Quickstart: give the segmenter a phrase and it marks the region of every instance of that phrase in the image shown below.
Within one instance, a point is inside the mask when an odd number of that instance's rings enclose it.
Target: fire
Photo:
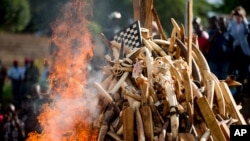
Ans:
[[[49,77],[51,90],[51,102],[43,106],[43,112],[38,117],[39,123],[42,127],[41,133],[37,133],[35,132],[29,133],[28,141],[70,141],[77,140],[81,141],[92,140],[96,140],[97,134],[93,128],[91,122],[97,109],[90,109],[96,107],[93,94],[86,92],[88,92],[85,87],[87,79],[87,65],[90,58],[93,57],[93,46],[91,35],[88,29],[90,23],[88,18],[91,10],[87,8],[87,2],[82,0],[73,0],[67,4],[63,10],[63,16],[57,19],[52,26],[53,29],[52,42],[57,48],[57,52],[53,56],[51,61],[52,73]]]

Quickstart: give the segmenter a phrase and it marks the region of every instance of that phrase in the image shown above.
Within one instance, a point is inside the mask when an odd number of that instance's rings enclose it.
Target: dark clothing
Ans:
[[[231,57],[232,52],[233,48],[232,46],[233,42],[233,37],[229,34],[226,31],[222,32],[217,31],[211,38],[213,38],[210,40],[209,57],[209,61],[208,61],[211,71],[217,76],[219,80],[224,80],[229,74],[229,65],[230,61],[229,60]]]
[[[18,66],[15,66],[11,67],[8,71],[8,77],[9,77],[11,81],[12,95],[13,99],[15,104],[18,104],[20,100],[20,96],[21,92],[20,94],[22,80],[21,79],[21,74],[20,70]]]
[[[3,90],[5,79],[7,75],[7,71],[5,67],[1,66],[0,67],[0,102],[2,102],[3,94]]]
[[[28,67],[25,72],[25,77],[24,81],[25,85],[25,89],[26,89],[24,94],[23,97],[23,98],[27,98],[27,96],[31,96],[32,94],[32,89],[35,83],[36,84],[37,84],[39,80],[40,75],[39,71],[37,67],[32,65],[33,66]]]
[[[249,69],[248,71],[249,63],[249,58],[250,60],[249,56],[245,55],[242,50],[240,46],[236,46],[234,52],[233,51],[233,56],[231,58],[230,72],[233,74],[235,74],[237,77],[237,81],[238,81],[244,84],[245,79],[249,76],[246,75],[249,74]]]

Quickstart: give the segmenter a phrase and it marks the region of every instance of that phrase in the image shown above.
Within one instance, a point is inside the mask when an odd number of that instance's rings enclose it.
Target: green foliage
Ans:
[[[154,6],[156,9],[161,21],[163,27],[166,31],[168,35],[171,34],[171,31],[173,27],[170,20],[172,18],[174,18],[177,23],[185,25],[187,13],[187,0],[168,0],[164,1],[156,0],[154,2]],[[202,17],[200,18],[205,20],[203,20],[205,23],[207,16],[207,12],[211,10],[211,5],[205,0],[193,0],[193,16],[197,16]]]
[[[27,32],[35,32],[41,34],[50,35],[51,33],[50,24],[59,16],[60,16],[62,8],[65,4],[65,3],[69,1],[70,0],[28,0],[30,4],[30,9],[32,18],[27,28],[26,29]]]
[[[27,0],[2,0],[0,3],[0,13],[1,11],[0,20],[0,29],[2,30],[14,32],[21,32],[26,27],[30,20],[30,9],[29,4]]]
[[[223,0],[223,4],[216,9],[215,10],[221,13],[230,14],[231,12],[236,6],[241,5],[246,11],[246,13],[250,13],[250,1],[248,0]]]
[[[12,99],[11,85],[10,81],[7,81],[7,83],[5,83],[3,90],[3,97],[4,101],[8,101]]]
[[[97,35],[100,33],[101,33],[101,28],[99,24],[95,22],[91,22],[90,27],[90,32],[91,30],[92,34]]]

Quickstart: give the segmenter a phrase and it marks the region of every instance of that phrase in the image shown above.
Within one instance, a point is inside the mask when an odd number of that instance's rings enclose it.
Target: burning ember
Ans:
[[[52,90],[50,94],[51,98],[51,102],[43,106],[43,112],[38,117],[39,124],[43,127],[41,133],[31,132],[29,135],[28,141],[42,141],[46,140],[50,141],[77,140],[81,141],[92,140],[96,140],[97,133],[93,133],[91,121],[93,121],[94,113],[98,111],[90,108],[96,107],[96,102],[94,100],[93,95],[85,88],[87,72],[86,68],[89,60],[93,57],[93,45],[91,37],[91,34],[88,29],[90,23],[87,18],[90,14],[91,9],[87,9],[87,2],[80,0],[73,0],[65,6],[63,16],[56,20],[52,26],[53,30],[52,42],[58,49],[56,53],[52,57],[51,64],[50,86]]]

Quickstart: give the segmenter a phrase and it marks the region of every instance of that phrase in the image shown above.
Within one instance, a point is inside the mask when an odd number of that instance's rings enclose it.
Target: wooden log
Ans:
[[[140,12],[141,6],[140,1],[142,0],[133,0],[133,15],[134,21],[140,20]]]
[[[153,6],[153,0],[141,0],[141,5],[140,9],[141,7],[140,11],[141,9],[140,16],[140,21],[142,26],[148,29],[149,29],[149,34],[152,35],[152,26],[153,16],[152,12]]]

